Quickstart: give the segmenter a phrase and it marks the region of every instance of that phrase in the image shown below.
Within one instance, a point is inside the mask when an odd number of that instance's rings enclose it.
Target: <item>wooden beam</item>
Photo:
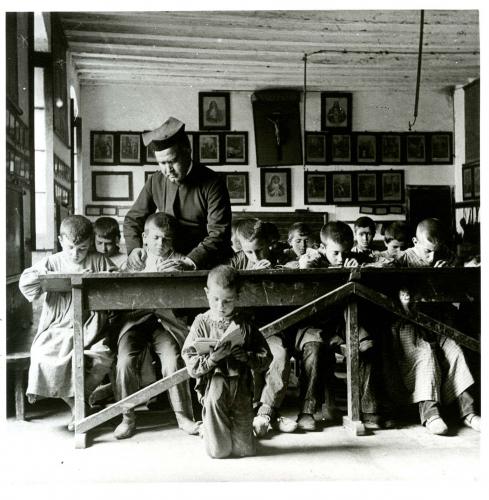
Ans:
[[[189,376],[186,368],[182,368],[171,375],[159,380],[148,386],[128,396],[93,415],[87,417],[76,423],[76,432],[86,432],[114,417],[121,414],[125,411],[131,409],[140,404],[144,403],[153,397],[188,379]]]
[[[461,345],[475,352],[480,352],[480,342],[473,338],[464,334],[456,329],[421,312],[415,312],[408,314],[390,298],[365,286],[360,283],[355,283],[354,291],[355,295],[367,300],[372,303],[381,307],[388,311],[436,334],[445,336],[451,338]]]

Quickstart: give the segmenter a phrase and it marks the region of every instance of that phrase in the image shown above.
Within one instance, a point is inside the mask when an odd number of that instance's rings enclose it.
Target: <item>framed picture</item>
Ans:
[[[202,130],[230,130],[230,96],[229,92],[199,92],[199,128]]]
[[[400,163],[401,159],[401,138],[400,134],[383,134],[381,137],[381,158],[383,163]]]
[[[479,198],[480,196],[480,166],[476,164],[473,168],[473,181],[474,193],[474,197]]]
[[[224,134],[224,145],[225,163],[232,164],[248,164],[248,132],[234,132]]]
[[[92,199],[95,201],[133,201],[133,181],[132,172],[92,172]]]
[[[305,141],[306,139],[306,163],[313,164],[326,164],[326,136],[325,134],[310,132],[306,132]]]
[[[225,180],[226,185],[230,196],[231,205],[249,205],[249,176],[248,172],[234,172],[232,173],[223,173]]]
[[[145,163],[148,164],[157,164],[157,161],[155,155],[155,150],[154,145],[152,142],[147,146],[145,148]]]
[[[291,173],[290,169],[269,169],[265,168],[261,170],[261,202],[262,206],[291,206]]]
[[[474,198],[474,186],[473,171],[472,166],[468,165],[464,165],[462,168],[462,177],[463,199],[465,200]]]
[[[404,213],[403,208],[401,205],[394,205],[389,207],[389,213],[392,214],[402,214]]]
[[[357,198],[359,202],[370,201],[377,201],[377,173],[357,173]]]
[[[407,163],[426,163],[426,139],[424,134],[406,134],[406,157]]]
[[[131,207],[132,206],[119,206],[117,211],[117,215],[120,217],[125,217],[128,212],[130,211]]]
[[[361,163],[370,164],[378,162],[377,153],[377,136],[374,134],[356,134],[356,162]]]
[[[306,205],[325,204],[327,203],[327,174],[324,172],[304,172],[304,184],[305,188],[304,197],[304,202]]]
[[[382,202],[392,201],[403,202],[404,192],[404,184],[403,186],[404,179],[403,172],[386,172],[382,173]]]
[[[141,164],[141,133],[119,133],[119,160],[121,164],[126,164],[137,165]]]
[[[351,162],[351,138],[349,134],[336,134],[332,135],[331,142],[331,158],[332,162],[337,163],[346,163]]]
[[[90,216],[99,216],[101,213],[101,208],[100,206],[90,205],[86,205],[85,210],[85,215]]]
[[[336,92],[321,92],[321,129],[326,131],[341,132],[351,131],[352,125],[352,93]]]
[[[359,213],[364,214],[373,214],[374,212],[374,207],[370,206],[360,206],[359,211]]]
[[[219,134],[199,134],[199,159],[200,163],[216,164],[220,164],[220,138]]]
[[[114,149],[115,143],[114,138],[115,134],[110,132],[99,132],[91,131],[91,163],[94,165],[105,165],[114,164],[115,160]]]
[[[347,203],[352,202],[352,177],[351,173],[332,173],[332,182],[333,202],[340,203]]]
[[[144,173],[145,179],[145,183],[147,182],[151,175],[154,175],[152,174],[159,172],[157,171],[145,171]]]
[[[389,212],[389,207],[383,206],[378,206],[374,207],[374,214],[377,215],[387,215]]]
[[[452,163],[452,133],[435,133],[431,135],[431,163]]]

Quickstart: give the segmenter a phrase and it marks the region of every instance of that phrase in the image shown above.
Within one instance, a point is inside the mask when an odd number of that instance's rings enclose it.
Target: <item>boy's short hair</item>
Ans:
[[[92,237],[93,235],[93,227],[91,222],[85,217],[81,215],[70,215],[61,221],[60,230],[60,235],[68,239],[74,244],[78,244]]]
[[[445,236],[443,228],[440,220],[435,218],[427,218],[418,223],[416,230],[416,238],[419,240],[422,236],[431,243],[436,244],[443,242],[445,240]]]
[[[279,233],[277,227],[273,223],[261,221],[260,219],[254,218],[249,218],[245,219],[242,219],[237,222],[235,229],[237,236],[247,241],[252,241],[257,240],[266,241],[270,243],[277,241],[279,238]]]
[[[293,237],[295,232],[296,233],[305,236],[309,236],[313,233],[312,232],[309,226],[305,223],[301,222],[298,222],[291,225],[288,231],[288,238],[289,242]]]
[[[353,232],[349,225],[341,221],[331,221],[322,227],[320,233],[320,237],[323,244],[328,240],[341,244],[348,244],[352,248],[354,237]]]
[[[361,216],[355,221],[354,225],[354,229],[355,231],[359,228],[363,228],[368,227],[375,235],[376,231],[376,225],[374,221],[369,217],[365,216]]]
[[[388,243],[394,240],[407,243],[409,238],[409,228],[408,224],[402,221],[396,221],[387,225],[384,230],[384,242]]]
[[[111,217],[100,217],[94,222],[93,226],[95,234],[102,238],[114,240],[121,237],[118,221]]]
[[[209,271],[207,280],[207,284],[208,288],[211,284],[217,285],[225,289],[231,289],[239,291],[240,285],[239,275],[238,271],[234,268],[228,265],[220,265],[215,267]]]
[[[162,230],[167,237],[175,237],[177,230],[177,224],[175,218],[165,213],[161,212],[156,213],[152,214],[146,219],[144,226],[144,230],[146,234],[151,226],[152,226]]]

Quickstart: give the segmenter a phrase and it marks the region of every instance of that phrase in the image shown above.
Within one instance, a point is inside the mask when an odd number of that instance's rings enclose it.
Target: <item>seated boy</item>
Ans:
[[[184,320],[175,316],[172,310],[167,309],[124,311],[118,321],[120,328],[117,341],[117,355],[116,378],[117,398],[122,399],[137,391],[140,387],[139,380],[139,365],[140,355],[149,343],[161,362],[161,375],[165,378],[184,366],[180,352],[189,331]],[[174,218],[160,212],[149,216],[146,220],[142,237],[146,249],[145,272],[157,272],[163,267],[167,270],[165,263],[168,259],[177,259],[181,256],[173,250],[173,241],[176,227]],[[188,381],[169,388],[168,394],[179,428],[190,434],[198,434],[198,423],[194,422]],[[134,433],[136,428],[134,409],[124,411],[122,421],[114,431],[114,436],[118,439],[130,438]]]
[[[447,434],[447,427],[440,414],[440,405],[457,401],[460,416],[464,424],[478,431],[480,430],[480,418],[475,412],[473,399],[468,390],[473,385],[474,381],[461,348],[454,340],[438,334],[430,347],[433,352],[427,357],[423,358],[418,349],[403,349],[402,355],[398,355],[397,360],[411,370],[408,376],[403,377],[406,387],[423,388],[413,392],[412,402],[419,404],[421,422],[430,433],[442,435]],[[398,259],[398,263],[406,267],[445,267],[451,260],[451,256],[444,245],[443,236],[443,229],[438,219],[425,219],[419,223],[416,229],[416,235],[413,239],[414,247],[406,250]],[[404,336],[404,342],[417,346],[423,334],[418,327],[406,326],[398,321],[394,326],[394,334]],[[409,307],[409,291],[401,290],[401,300],[405,308]],[[437,305],[432,307],[434,316],[438,312],[447,312],[443,306]],[[429,364],[425,369],[416,369],[424,362]]]
[[[328,313],[327,319],[322,321],[321,329],[313,328],[306,328],[299,330],[296,339],[296,349],[303,350],[309,345],[315,347],[309,354],[309,359],[304,365],[303,375],[304,379],[302,383],[307,389],[306,393],[309,397],[304,400],[302,414],[306,414],[300,427],[313,430],[315,426],[312,414],[319,401],[320,375],[318,367],[320,366],[319,357],[326,356],[330,365],[324,365],[327,371],[326,380],[330,380],[333,360],[329,354],[330,349],[343,341],[345,324],[342,310]],[[333,221],[322,227],[320,234],[321,244],[319,250],[319,257],[312,259],[300,259],[300,268],[319,267],[357,267],[356,254],[351,253],[353,242],[353,232],[346,223],[339,221]],[[372,342],[370,337],[365,328],[359,325],[360,350],[361,354],[360,359],[361,402],[362,418],[370,428],[379,428],[388,424],[378,414],[378,406],[372,376],[373,367],[371,350]]]
[[[290,245],[290,249],[285,250],[284,255],[284,260],[285,264],[284,267],[296,269],[299,268],[299,258],[307,253],[308,248],[314,248],[314,243],[311,230],[307,224],[300,222],[291,225],[288,232],[288,244]]]
[[[127,259],[127,257],[124,253],[120,252],[119,246],[120,238],[120,231],[118,222],[114,219],[110,217],[99,217],[94,224],[94,239],[95,249],[100,253],[105,255],[120,269]]]
[[[32,343],[27,392],[28,400],[32,403],[41,398],[62,398],[74,410],[74,392],[72,368],[73,340],[72,292],[47,292],[45,298],[37,333]],[[91,222],[81,215],[71,215],[62,221],[58,238],[62,248],[59,252],[46,257],[22,273],[19,283],[20,290],[29,302],[41,297],[42,292],[39,276],[49,273],[76,273],[110,271],[116,269],[105,256],[89,250],[92,244],[93,230]],[[84,324],[84,352],[87,359],[85,365],[86,373],[85,388],[87,397],[109,372],[113,357],[110,351],[104,344],[101,332],[105,319],[105,314],[100,312],[91,312]],[[67,428],[74,431],[74,416]]]
[[[298,423],[290,419],[279,416],[278,412],[286,393],[291,368],[289,356],[287,352],[287,338],[284,333],[272,336],[267,339],[273,358],[263,380],[259,373],[255,375],[255,398],[260,405],[257,416],[254,420],[253,425],[257,437],[265,436],[271,425],[282,432],[295,432]],[[233,268],[244,270],[251,270],[272,268],[277,265],[280,252],[276,250],[276,242],[278,238],[278,231],[273,224],[250,218],[241,220],[236,230],[242,249],[231,259],[230,264]],[[260,317],[259,324],[266,324],[274,318],[262,311],[256,311]]]
[[[222,265],[212,269],[209,273],[205,290],[210,310],[196,317],[184,345],[182,354],[189,373],[193,377],[197,379],[196,390],[203,408],[203,436],[207,453],[213,458],[224,458],[232,455],[240,457],[255,455],[255,440],[253,434],[253,383],[251,370],[264,372],[270,364],[271,354],[266,341],[256,327],[243,316],[235,311],[239,291],[238,272],[229,266]],[[220,340],[228,328],[233,328],[233,323],[240,328],[242,343],[237,342],[234,346],[229,342],[223,342],[209,352],[201,352],[196,345],[199,339],[211,339]]]
[[[407,246],[409,237],[408,230],[408,225],[404,222],[400,221],[396,221],[389,224],[384,231],[384,243],[386,247],[386,251],[379,252],[379,256],[389,258],[398,259]]]
[[[351,250],[351,252],[360,265],[372,263],[377,260],[375,252],[371,247],[376,233],[376,226],[374,221],[370,217],[362,216],[357,219],[354,224],[354,230],[355,244]]]

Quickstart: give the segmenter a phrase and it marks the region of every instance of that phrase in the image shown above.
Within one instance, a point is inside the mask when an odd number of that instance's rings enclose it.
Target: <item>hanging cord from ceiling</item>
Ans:
[[[410,120],[408,123],[409,127],[409,131],[411,131],[413,126],[414,126],[417,118],[418,112],[419,93],[420,85],[421,74],[422,60],[423,40],[424,22],[424,10],[421,10],[420,23],[419,47],[418,54],[417,77],[416,86],[415,100],[414,109],[414,120],[411,124]]]

